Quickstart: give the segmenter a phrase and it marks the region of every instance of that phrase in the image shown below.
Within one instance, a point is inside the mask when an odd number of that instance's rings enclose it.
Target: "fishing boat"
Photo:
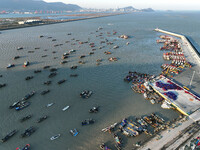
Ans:
[[[81,98],[89,98],[92,94],[94,92],[90,91],[84,90],[86,91],[81,92],[80,95]]]
[[[25,95],[25,97],[21,99],[23,100],[27,100],[31,98],[31,97],[35,95],[35,91],[30,92],[29,94]]]
[[[120,137],[116,134],[114,134],[114,137],[116,145],[115,145],[118,150],[121,150],[122,145],[121,138],[122,137]]]
[[[21,149],[18,147],[17,146],[16,150],[30,150],[30,144],[26,144],[25,147],[24,147]]]
[[[58,70],[57,68],[52,68],[48,71],[53,72],[54,72]]]
[[[14,136],[17,131],[18,130],[14,130],[12,131],[3,138],[1,140],[2,142],[6,142],[8,140],[13,136]]]
[[[77,74],[70,74],[70,77],[77,77],[79,75]]]
[[[112,48],[115,49],[116,49],[120,47],[118,46],[117,45]]]
[[[29,61],[25,61],[23,67],[26,67],[30,64]]]
[[[115,123],[103,129],[102,128],[102,132],[112,131],[117,125],[117,123]]]
[[[81,55],[79,58],[81,59],[82,58],[87,57],[85,55]]]
[[[81,122],[82,126],[87,125],[94,124],[95,120],[93,119],[88,119],[84,120],[82,123]]]
[[[169,101],[164,101],[161,106],[163,109],[169,109],[173,108],[171,103],[167,102]]]
[[[46,85],[50,85],[51,83],[51,81],[46,81],[42,84]]]
[[[159,125],[154,117],[155,116],[149,115],[151,116],[144,116],[143,119],[149,124],[153,127],[155,128],[159,127]]]
[[[85,61],[78,61],[79,64],[85,64]]]
[[[77,51],[73,49],[68,51],[70,52],[68,53],[73,53]]]
[[[45,116],[42,117],[37,120],[37,123],[39,123],[47,119],[49,117],[45,115]]]
[[[148,126],[148,124],[141,118],[136,118],[136,120],[143,128],[147,128]]]
[[[138,129],[134,127],[136,126],[131,123],[125,118],[125,120],[124,118],[120,124],[119,129],[120,127],[121,132],[124,132],[122,133],[128,136],[136,136],[140,134],[135,130]]]
[[[89,52],[89,56],[90,55],[94,54],[94,52]]]
[[[20,58],[20,56],[16,56],[12,59],[15,60]]]
[[[24,79],[26,80],[30,80],[33,79],[33,76],[28,76]]]
[[[68,55],[63,55],[61,58],[61,59],[65,59],[69,57]]]
[[[47,65],[48,66],[44,66],[43,69],[47,69],[51,67]]]
[[[7,68],[6,66],[7,69],[10,68],[14,67],[16,65],[12,64],[8,64]]]
[[[43,58],[49,56],[47,55],[42,55],[41,57]]]
[[[151,116],[155,118],[155,119],[158,123],[163,124],[165,123],[165,120],[158,115],[154,113],[152,113]]]
[[[51,74],[47,77],[51,78],[56,76],[58,74],[55,72],[54,72],[50,73]]]
[[[50,92],[51,91],[47,89],[47,90],[42,91],[41,94],[42,95],[44,95]]]
[[[69,68],[73,69],[77,69],[77,66],[72,66]]]
[[[33,115],[28,115],[20,119],[20,122],[23,122],[31,118],[32,116]]]
[[[58,134],[53,136],[49,139],[51,140],[54,140],[60,137],[60,134]]]
[[[102,59],[97,59],[96,62],[102,62]]]
[[[16,108],[14,109],[17,111],[21,110],[29,106],[30,104],[30,102],[25,101],[21,101],[23,102],[18,103]]]
[[[69,61],[61,61],[60,64],[64,64],[68,62]]]
[[[104,54],[108,55],[109,54],[113,54],[111,52],[107,51],[105,51]]]
[[[96,65],[98,66],[102,63],[99,62],[97,62]]]
[[[155,104],[156,103],[154,99],[152,99],[150,100],[151,104]]]
[[[5,87],[6,86],[5,82],[4,84],[0,84],[0,88]]]
[[[21,101],[16,101],[18,102],[15,102],[11,105],[8,107],[11,109],[17,106],[20,102]]]
[[[18,47],[17,50],[22,50],[24,48],[22,47]]]
[[[25,137],[30,136],[37,130],[32,126],[30,127],[24,131],[25,132],[21,134],[21,137]]]
[[[41,73],[41,70],[35,70],[34,73]]]
[[[112,150],[106,146],[105,143],[103,143],[100,145],[100,149],[105,150]]]
[[[98,107],[94,107],[89,110],[89,113],[97,113],[99,109],[99,105]]]
[[[59,81],[56,83],[61,84],[63,83],[67,80],[64,79]]]
[[[71,135],[76,136],[77,136],[79,132],[75,129],[71,129],[73,130],[70,130]]]
[[[115,57],[111,57],[107,59],[110,61],[115,61],[119,60]]]
[[[152,123],[152,122],[148,116],[144,116],[143,118],[145,122],[151,125]]]
[[[147,94],[148,93],[144,92],[144,97],[147,101],[148,98]]]

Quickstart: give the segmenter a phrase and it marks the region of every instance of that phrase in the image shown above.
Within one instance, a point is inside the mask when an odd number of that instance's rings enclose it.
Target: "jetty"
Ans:
[[[164,98],[171,102],[177,109],[178,110],[185,115],[189,116],[192,120],[196,121],[200,120],[200,103],[199,96],[192,93],[184,89],[184,94],[178,94],[179,97],[178,100],[173,100],[165,97],[167,96],[162,93],[164,93],[160,88],[159,90],[155,85],[155,84],[151,86]],[[190,54],[192,60],[193,59],[195,62],[199,69],[200,65],[200,54],[198,50],[197,49],[188,38],[184,35],[171,32],[156,28],[155,31],[163,33],[177,37],[181,39],[182,41],[182,43],[188,53]],[[190,98],[186,96],[186,97],[182,95],[188,95],[193,96],[196,98],[194,99]],[[166,78],[164,79],[159,79],[162,80],[166,80]],[[176,85],[178,84],[176,83],[175,83]],[[181,86],[179,85],[178,85],[179,87]],[[174,83],[173,80],[172,82]],[[168,78],[167,80],[169,80]]]

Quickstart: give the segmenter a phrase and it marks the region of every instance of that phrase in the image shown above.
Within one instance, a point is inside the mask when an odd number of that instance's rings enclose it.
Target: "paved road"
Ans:
[[[178,123],[181,123],[182,123],[182,124],[178,126],[173,129],[169,129],[162,132],[160,134],[162,138],[158,140],[157,141],[157,137],[155,137],[150,141],[140,148],[138,149],[141,150],[146,150],[150,148],[152,150],[160,150],[165,145],[168,143],[173,141],[181,132],[183,130],[187,127],[193,123],[193,120],[190,119],[184,122],[183,123],[181,121]]]

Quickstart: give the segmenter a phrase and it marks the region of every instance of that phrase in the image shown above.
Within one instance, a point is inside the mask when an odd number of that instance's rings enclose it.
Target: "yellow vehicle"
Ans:
[[[183,88],[189,91],[190,89],[185,86],[183,86]]]

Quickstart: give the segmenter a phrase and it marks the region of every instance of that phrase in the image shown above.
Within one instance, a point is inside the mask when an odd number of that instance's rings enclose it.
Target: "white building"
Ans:
[[[23,21],[19,21],[18,24],[30,24],[37,23],[41,23],[43,21],[36,19],[28,19],[30,20]]]

